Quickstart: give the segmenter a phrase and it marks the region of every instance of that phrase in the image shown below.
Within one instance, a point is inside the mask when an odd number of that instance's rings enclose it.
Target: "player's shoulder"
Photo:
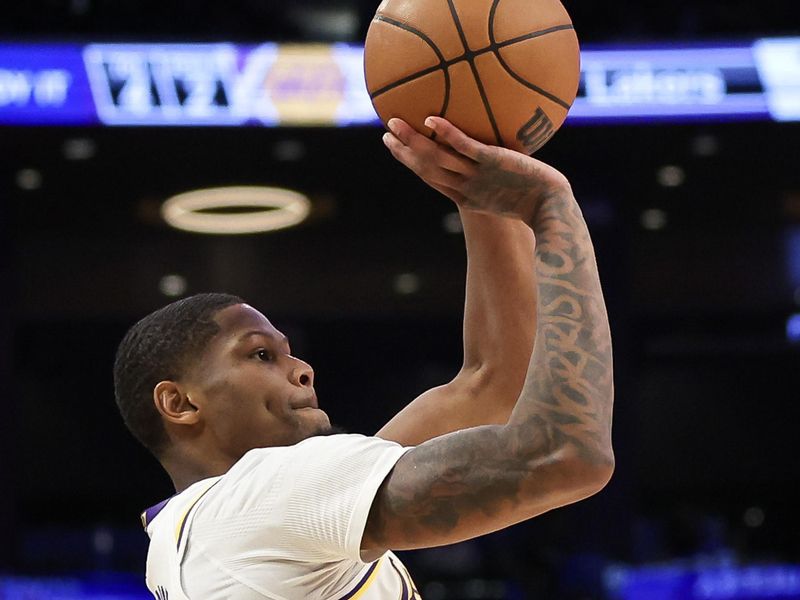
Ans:
[[[378,437],[359,434],[335,434],[327,435],[315,436],[302,441],[292,447],[299,452],[315,452],[324,449],[351,449],[378,448],[401,447],[396,442],[388,441]]]
[[[334,459],[344,453],[375,449],[400,448],[399,444],[376,437],[359,434],[336,434],[330,435],[314,436],[290,446],[260,448],[252,449],[245,454],[230,471],[231,475],[236,470],[245,470],[254,465],[267,461],[293,460],[300,456],[318,457],[322,459],[329,458]]]
[[[289,446],[258,448],[248,451],[223,477],[222,487],[228,487],[251,479],[280,478],[286,470],[296,471],[298,467],[315,470],[326,469],[332,466],[353,460],[369,460],[385,454],[394,455],[405,451],[399,444],[376,437],[357,434],[333,434],[335,435],[315,436]]]
[[[266,509],[273,517],[281,513],[278,509],[302,482],[318,481],[345,471],[350,471],[359,465],[381,464],[396,459],[404,451],[398,444],[377,438],[354,434],[337,434],[328,436],[316,436],[290,446],[258,448],[250,450],[226,473],[219,478],[219,482],[203,498],[197,510],[201,521],[215,523],[226,516],[248,514]]]
[[[142,521],[147,530],[157,515],[162,517],[159,522],[172,521],[177,514],[186,513],[186,505],[195,503],[201,497],[213,498],[217,496],[228,498],[231,490],[245,487],[251,482],[278,484],[284,479],[286,471],[299,466],[310,467],[316,464],[318,469],[324,469],[332,464],[356,457],[368,459],[376,454],[399,454],[404,450],[399,444],[376,437],[359,434],[337,434],[325,436],[315,436],[290,446],[256,448],[249,451],[224,475],[203,480],[142,513]]]

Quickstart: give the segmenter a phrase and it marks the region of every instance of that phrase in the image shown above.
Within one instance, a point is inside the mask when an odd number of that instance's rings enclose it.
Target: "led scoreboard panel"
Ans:
[[[157,126],[320,125],[341,125],[376,122],[376,118],[363,82],[362,48],[343,45],[280,45],[270,43],[257,46],[238,46],[231,44],[110,44],[32,46],[26,45],[0,45],[0,124],[87,124]]]
[[[0,44],[0,125],[208,126],[342,126],[378,123],[365,87],[363,73],[363,47],[341,44],[280,44],[242,45],[228,44]],[[778,121],[800,121],[800,38],[775,38],[728,46],[691,45],[685,46],[590,48],[583,50],[580,90],[567,122],[574,123],[657,122],[668,120],[772,119]]]

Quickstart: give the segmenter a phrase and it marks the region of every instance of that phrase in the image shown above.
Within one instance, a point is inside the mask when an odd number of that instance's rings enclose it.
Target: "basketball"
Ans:
[[[370,26],[365,45],[365,72],[367,87],[374,107],[384,123],[395,117],[402,118],[418,131],[431,135],[432,131],[423,125],[426,117],[435,116],[446,118],[470,136],[482,142],[532,154],[544,145],[562,125],[577,94],[580,75],[580,56],[578,40],[569,15],[559,0],[383,0]]]

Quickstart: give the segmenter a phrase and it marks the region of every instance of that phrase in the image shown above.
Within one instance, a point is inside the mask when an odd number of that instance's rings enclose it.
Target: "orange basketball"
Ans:
[[[579,44],[570,17],[559,0],[383,0],[370,27],[365,46],[365,71],[367,85],[374,107],[385,124],[393,117],[401,117],[418,131],[433,134],[423,123],[426,116],[437,115],[445,118],[477,140],[531,154],[543,146],[561,126],[577,94],[580,74]]]

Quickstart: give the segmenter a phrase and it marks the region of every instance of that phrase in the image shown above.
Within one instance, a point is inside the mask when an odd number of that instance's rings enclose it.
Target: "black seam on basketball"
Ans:
[[[447,0],[450,12],[452,17],[461,41],[465,53],[469,53],[470,50],[467,41],[466,36],[461,24],[457,11],[453,2],[453,0]]]
[[[470,57],[475,58],[484,54],[492,52],[497,52],[497,50],[520,42],[525,41],[560,31],[574,29],[573,25],[562,25],[531,33],[508,40],[504,42],[495,43],[480,49],[463,54],[447,61],[445,66],[449,67],[462,61],[469,60]]]
[[[468,46],[466,36],[454,5],[453,0],[447,0],[451,13],[453,19],[463,45],[465,53],[463,58],[467,60],[470,66],[478,88],[485,109],[497,141],[497,145],[503,146],[504,144],[490,104],[476,66],[474,60],[474,55]]]
[[[572,106],[565,102],[553,94],[525,80],[514,72],[505,61],[502,57],[499,50],[500,47],[495,39],[494,30],[494,24],[496,13],[500,0],[494,0],[491,7],[488,21],[490,46],[494,47],[494,54],[502,68],[517,81],[527,87],[565,108],[568,112]],[[533,34],[527,34],[530,36],[537,37]],[[566,28],[568,26],[560,26]]]
[[[389,24],[409,32],[419,37],[429,45],[434,51],[442,63],[444,63],[445,59],[443,54],[430,37],[423,32],[407,24],[383,15],[376,15],[375,20]]]
[[[495,42],[493,50],[495,50],[524,41],[544,36],[561,31],[574,30],[574,25],[560,25],[537,31],[501,42]]]
[[[504,146],[504,142],[500,133],[487,96],[476,66],[471,59],[469,63],[476,81],[481,98],[497,141],[497,145]]]
[[[375,20],[380,21],[404,30],[415,35],[424,41],[435,53],[440,62],[439,65],[433,66],[405,77],[369,94],[372,101],[379,96],[400,86],[435,72],[440,69],[443,70],[445,81],[445,97],[441,117],[448,106],[450,93],[450,77],[445,58],[443,54],[433,41],[424,33],[406,24],[383,15],[376,15]]]
[[[506,70],[508,74],[520,83],[566,109],[570,111],[571,105],[553,94],[525,80],[514,72],[508,65],[498,51],[495,55],[501,66]]]
[[[446,113],[449,106],[450,96],[451,79],[450,78],[449,69],[445,67],[443,70],[445,78],[445,96],[442,107],[439,114],[440,117],[445,118]],[[434,131],[431,138],[435,139],[436,134]]]
[[[370,94],[370,98],[373,100],[379,96],[395,88],[433,73],[443,68],[438,65],[421,71],[420,71],[396,81]]]

